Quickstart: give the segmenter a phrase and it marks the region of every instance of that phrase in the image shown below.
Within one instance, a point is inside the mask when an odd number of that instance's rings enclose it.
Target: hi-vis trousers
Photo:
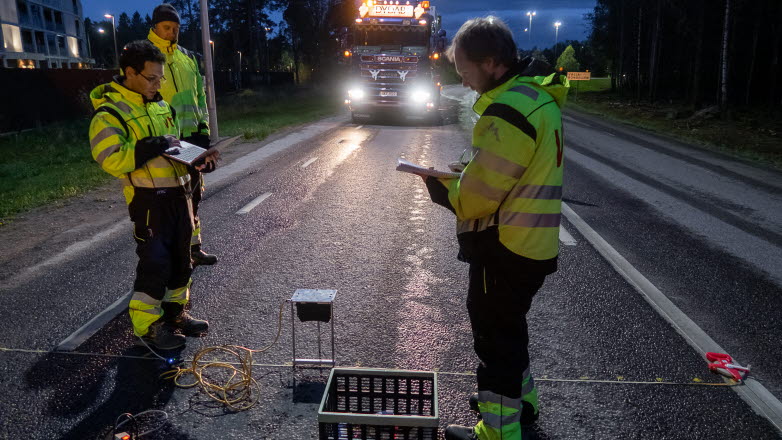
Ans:
[[[184,305],[188,302],[192,270],[190,254],[190,244],[193,231],[193,211],[189,193],[183,187],[151,189],[136,188],[133,200],[129,206],[130,218],[133,223],[134,237],[137,244],[136,252],[139,258],[134,285],[134,292],[129,304],[129,310],[134,332],[138,337],[146,334],[150,325],[163,316],[162,302],[172,302]]]

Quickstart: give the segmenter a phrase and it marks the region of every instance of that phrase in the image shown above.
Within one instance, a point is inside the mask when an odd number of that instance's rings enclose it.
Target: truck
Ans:
[[[344,64],[349,66],[345,103],[351,112],[353,122],[372,117],[386,110],[408,118],[437,120],[440,101],[441,84],[439,67],[446,41],[446,32],[441,26],[441,21],[430,1],[402,0],[363,0],[354,22],[343,40],[343,50]]]

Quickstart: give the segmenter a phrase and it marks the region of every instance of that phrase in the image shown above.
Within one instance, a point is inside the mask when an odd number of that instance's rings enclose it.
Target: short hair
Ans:
[[[137,40],[129,43],[123,47],[119,61],[120,67],[124,73],[127,67],[132,67],[138,73],[144,70],[145,62],[165,63],[165,55],[152,43],[148,40]]]
[[[518,58],[516,45],[510,28],[500,18],[493,16],[482,17],[470,19],[462,25],[454,37],[451,44],[446,51],[446,55],[450,61],[454,61],[455,52],[457,48],[461,49],[470,62],[480,63],[490,58],[494,59],[496,63],[510,67],[517,63]]]

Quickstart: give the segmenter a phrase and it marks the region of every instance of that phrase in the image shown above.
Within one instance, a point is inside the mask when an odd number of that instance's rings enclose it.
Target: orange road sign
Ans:
[[[567,79],[571,81],[575,81],[586,80],[586,81],[591,80],[591,72],[568,72],[567,75]]]

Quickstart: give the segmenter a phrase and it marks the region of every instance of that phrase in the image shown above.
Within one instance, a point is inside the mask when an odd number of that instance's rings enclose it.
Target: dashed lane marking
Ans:
[[[301,166],[302,169],[307,167],[311,164],[318,160],[318,158],[316,157],[310,159],[303,164]]]
[[[243,208],[236,212],[236,215],[244,215],[248,213],[272,194],[273,193],[267,192],[256,198],[243,207]]]
[[[575,246],[577,243],[570,233],[566,230],[564,226],[560,226],[559,236],[559,240],[565,245],[570,246]]]
[[[567,204],[563,203],[562,208],[563,213],[567,219],[579,232],[614,268],[624,279],[638,291],[651,306],[683,336],[687,343],[693,347],[705,360],[705,352],[725,353],[726,351],[672,302],[654,285],[594,230],[572,209]],[[743,382],[742,386],[731,387],[734,391],[758,413],[767,419],[775,426],[777,430],[782,431],[782,403],[760,383],[751,377],[747,377]]]

